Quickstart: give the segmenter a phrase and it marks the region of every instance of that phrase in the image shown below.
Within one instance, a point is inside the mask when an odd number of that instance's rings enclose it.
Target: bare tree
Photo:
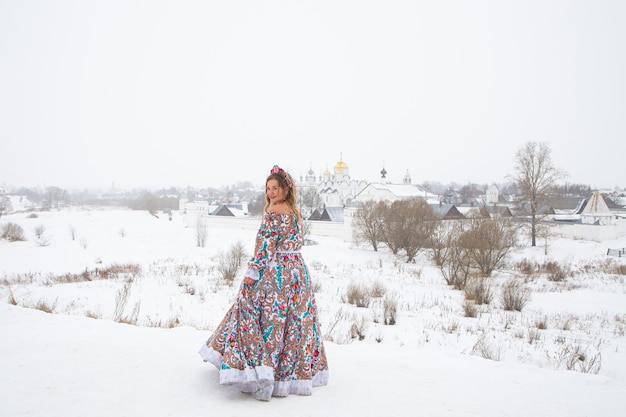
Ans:
[[[372,247],[374,251],[377,251],[379,244],[382,240],[383,214],[387,204],[380,202],[377,203],[371,200],[364,203],[362,207],[358,209],[353,218],[352,224],[353,230],[353,240],[358,243],[361,242],[368,242]]]
[[[49,208],[59,208],[60,206],[69,204],[71,199],[69,193],[65,190],[55,186],[51,186],[46,188],[45,194],[44,207]]]
[[[397,254],[401,248],[405,250],[407,262],[412,262],[419,251],[428,246],[432,234],[439,220],[433,210],[423,198],[416,198],[414,199],[400,200],[393,202],[390,206],[386,207],[383,217],[384,220],[382,230],[382,234],[383,240],[392,251],[393,254]]]
[[[536,246],[537,229],[537,225],[545,216],[541,211],[546,204],[553,191],[558,181],[564,178],[566,174],[554,166],[551,157],[551,149],[547,143],[528,142],[522,148],[517,151],[514,162],[515,166],[515,174],[514,179],[521,194],[521,202],[527,205],[527,209],[530,215],[530,223],[532,247]]]
[[[497,268],[502,262],[510,251],[515,247],[516,239],[516,228],[509,219],[476,217],[469,220],[469,227],[459,238],[458,245],[465,249],[467,254],[472,262],[472,267],[478,270],[484,276],[490,276],[493,270]]]
[[[266,201],[265,200],[265,195],[264,193],[260,193],[248,203],[248,211],[251,217],[252,216],[258,216],[262,214],[265,206]]]
[[[465,230],[465,222],[456,220],[439,222],[438,226],[431,237],[432,258],[440,270],[447,284],[452,286],[456,289],[464,289],[470,275],[472,261],[468,253],[467,249],[459,245],[459,240]]]
[[[9,212],[13,210],[11,201],[8,196],[4,195],[0,195],[0,218],[5,212]]]
[[[477,184],[471,183],[462,186],[459,191],[459,196],[461,199],[462,203],[473,203],[476,198],[484,192]]]
[[[206,245],[208,234],[206,222],[204,220],[199,214],[196,220],[196,233],[195,237],[197,246],[203,249]]]
[[[303,212],[309,215],[316,209],[322,205],[322,199],[319,193],[316,188],[312,187],[303,187],[302,191],[299,191],[298,196],[299,200],[299,204]]]
[[[406,214],[407,233],[402,246],[406,252],[407,262],[412,262],[419,251],[429,246],[430,239],[440,220],[427,202],[422,198],[408,200],[408,208]]]
[[[217,270],[222,274],[222,278],[227,284],[232,285],[234,280],[240,268],[246,260],[246,254],[244,244],[239,241],[233,243],[227,252],[219,254]]]

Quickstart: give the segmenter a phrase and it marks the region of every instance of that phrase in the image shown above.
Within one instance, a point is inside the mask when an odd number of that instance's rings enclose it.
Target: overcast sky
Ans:
[[[400,182],[408,170],[415,184],[425,181],[490,183],[503,181],[512,173],[515,152],[527,141],[549,142],[555,164],[569,174],[568,181],[599,187],[626,186],[626,2],[622,0],[548,1],[369,1],[365,0],[263,1],[184,1],[0,0],[0,186],[111,187],[220,186],[248,180],[261,185],[273,163],[281,165],[298,177],[311,167],[318,174],[344,157],[353,178],[377,181],[384,163],[390,181]]]

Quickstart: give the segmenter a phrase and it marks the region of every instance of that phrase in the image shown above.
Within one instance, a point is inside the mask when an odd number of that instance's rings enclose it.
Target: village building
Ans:
[[[392,202],[394,201],[415,198],[422,198],[430,203],[439,204],[439,196],[418,185],[412,183],[408,169],[404,177],[402,184],[392,184],[387,181],[387,172],[384,166],[381,172],[380,182],[367,184],[357,195],[356,199],[362,202],[373,201],[377,202],[384,201]]]
[[[493,205],[498,203],[499,201],[499,192],[498,187],[494,185],[490,185],[487,189],[486,191],[485,200],[485,204],[488,205]]]
[[[181,213],[189,215],[198,216],[208,215],[210,207],[209,202],[205,200],[195,200],[191,201],[184,198],[179,200],[179,209]]]

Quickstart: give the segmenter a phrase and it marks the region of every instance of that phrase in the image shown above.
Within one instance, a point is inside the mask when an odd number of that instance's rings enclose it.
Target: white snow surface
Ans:
[[[490,277],[496,287],[514,275],[524,279],[533,296],[522,312],[504,312],[497,297],[474,318],[463,316],[463,293],[449,288],[425,252],[411,265],[382,249],[377,252],[336,237],[316,235],[314,225],[310,238],[317,243],[302,249],[313,278],[320,285],[316,294],[330,368],[330,384],[315,389],[310,397],[273,398],[269,403],[261,403],[231,387],[219,386],[217,369],[203,362],[197,352],[231,304],[240,278],[231,286],[222,281],[216,267],[220,255],[238,241],[251,253],[258,220],[208,223],[206,247],[196,246],[196,228],[187,226],[181,215],[154,217],[143,211],[72,209],[38,213],[36,219],[23,212],[1,217],[0,226],[12,221],[23,226],[27,241],[0,243],[0,416],[187,416],[210,415],[235,416],[513,416],[626,416],[626,286],[624,276],[599,271],[590,267],[607,261],[606,248],[626,247],[626,236],[607,242],[553,238],[547,249],[524,247],[512,253],[506,267]],[[386,326],[380,321],[382,299],[374,299],[369,308],[358,308],[342,301],[347,285],[354,283],[381,285],[398,304],[397,325]],[[523,258],[540,262],[553,260],[570,267],[571,274],[563,284],[550,281],[544,276],[525,277],[512,266]],[[141,274],[74,282],[59,282],[59,276],[103,269],[114,264],[139,264]],[[136,325],[113,322],[116,300],[127,282],[131,293],[124,313],[138,312]],[[570,352],[578,351],[583,366],[593,357],[602,361],[598,373],[566,369],[564,363]],[[352,338],[350,327],[363,323],[364,339]],[[36,239],[32,230],[43,224],[45,239]],[[608,261],[617,264],[625,260],[611,257]]]

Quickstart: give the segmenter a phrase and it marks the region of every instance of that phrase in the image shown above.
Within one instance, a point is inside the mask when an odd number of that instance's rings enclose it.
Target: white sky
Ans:
[[[570,174],[568,181],[600,187],[626,186],[626,19],[626,2],[619,0],[567,1],[369,1],[365,0],[265,1],[114,1],[0,0],[0,185],[55,185],[63,187],[157,187],[175,185],[220,186],[246,180],[261,184],[272,165],[278,163],[298,177],[311,167],[318,173],[338,162],[341,152],[353,178],[376,180],[384,162],[390,181],[400,182],[408,169],[414,181],[501,182],[512,172],[514,153],[527,140],[549,142],[555,164]]]

